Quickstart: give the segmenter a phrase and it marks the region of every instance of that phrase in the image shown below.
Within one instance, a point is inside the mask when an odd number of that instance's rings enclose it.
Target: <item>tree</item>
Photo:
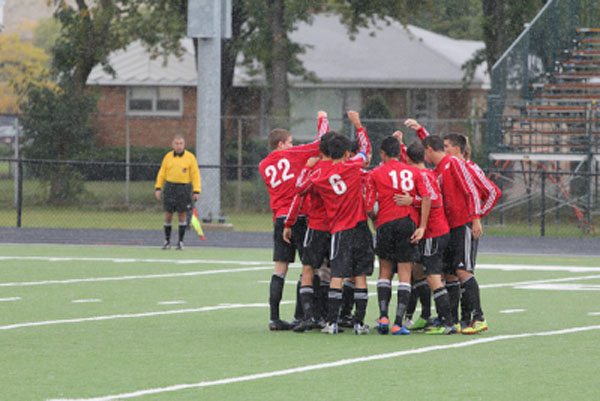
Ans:
[[[396,130],[392,123],[384,121],[366,121],[369,120],[389,120],[393,119],[393,114],[382,95],[373,95],[366,103],[360,113],[364,125],[370,140],[373,153],[371,163],[374,166],[378,165],[381,161],[381,157],[379,151],[382,141],[385,137],[390,135]]]
[[[7,114],[16,114],[19,110],[19,102],[22,100],[27,87],[34,82],[44,82],[45,86],[50,83],[45,78],[47,74],[46,64],[49,58],[42,49],[35,46],[30,42],[21,40],[21,36],[17,33],[13,34],[7,34],[0,35],[0,113]]]

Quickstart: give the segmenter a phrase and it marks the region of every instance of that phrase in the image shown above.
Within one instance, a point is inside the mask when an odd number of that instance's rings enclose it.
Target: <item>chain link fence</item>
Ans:
[[[163,220],[162,203],[154,198],[154,180],[160,166],[156,163],[128,163],[36,160],[0,158],[0,226],[11,227],[140,229],[161,229]],[[490,170],[489,176],[503,191],[502,197],[492,212],[485,218],[484,227],[487,235],[519,236],[561,236],[568,237],[597,236],[600,225],[600,208],[598,194],[600,179],[596,163],[596,173],[546,168],[529,163],[514,163]],[[260,176],[256,165],[235,165],[215,167],[200,165],[201,171],[218,168],[221,172],[221,205],[226,225],[220,225],[217,219],[206,225],[207,230],[224,228],[239,231],[271,231],[272,219],[266,187]],[[204,188],[218,183],[202,181]]]

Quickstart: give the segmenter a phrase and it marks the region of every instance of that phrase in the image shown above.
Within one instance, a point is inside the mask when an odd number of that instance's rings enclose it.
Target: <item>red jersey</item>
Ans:
[[[362,177],[360,171],[366,159],[366,152],[370,149],[370,145],[367,134],[363,127],[356,131],[360,146],[359,153],[351,159],[344,162],[326,164],[314,169],[306,179],[297,181],[297,192],[304,195],[310,191],[318,193],[323,200],[329,224],[329,232],[333,234],[339,231],[350,229],[354,227],[361,221],[367,220],[364,204]]]
[[[431,238],[443,235],[449,232],[449,226],[445,215],[443,201],[440,188],[434,172],[426,168],[420,170],[421,175],[425,186],[428,190],[431,201],[431,208],[427,223],[427,227],[425,231],[424,238]],[[413,204],[420,212],[421,202],[421,198],[418,196],[413,199]]]
[[[321,117],[318,122],[319,134],[315,142],[305,145],[295,146],[285,150],[273,151],[264,159],[259,163],[259,170],[261,175],[267,186],[270,198],[270,206],[273,212],[274,219],[278,217],[287,215],[289,207],[295,194],[295,185],[299,174],[309,158],[320,155],[319,143],[321,137],[326,131],[322,128],[326,125],[328,126],[326,117]],[[307,210],[301,210],[301,214],[305,214]],[[308,202],[304,202],[305,209]]]
[[[314,191],[311,187],[305,194],[296,194],[293,199],[288,215],[285,222],[285,227],[291,227],[296,221],[303,202],[306,196],[310,196],[310,207],[308,211],[308,227],[315,230],[324,231],[329,231],[329,221],[323,200],[318,192]],[[327,170],[332,166],[332,160],[321,160],[314,166],[312,170],[306,168],[302,170],[298,182],[305,181],[307,176],[313,171],[318,169]]]
[[[373,210],[376,201],[379,205],[377,216],[375,223],[377,227],[390,221],[408,216],[419,226],[419,214],[413,206],[400,206],[395,203],[393,198],[395,194],[402,194],[404,191],[413,197],[420,196],[421,198],[430,196],[423,182],[422,176],[418,168],[409,165],[396,160],[392,160],[381,164],[371,172],[368,179],[366,201],[366,210]]]
[[[485,175],[485,174],[478,165],[470,160],[466,160],[466,164],[471,170],[473,175],[477,178],[475,181],[480,194],[480,198],[482,199],[481,214],[482,217],[487,215],[497,203],[501,195],[500,189],[490,180]]]
[[[446,155],[436,167],[434,171],[438,179],[442,193],[445,212],[450,228],[454,228],[465,224],[481,216],[481,202],[479,192],[474,182],[474,177],[464,161],[452,156]]]

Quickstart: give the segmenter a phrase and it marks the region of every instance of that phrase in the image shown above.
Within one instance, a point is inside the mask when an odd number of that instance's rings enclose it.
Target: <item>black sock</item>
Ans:
[[[451,324],[455,324],[458,323],[458,310],[460,291],[460,287],[459,289],[460,283],[457,281],[453,282],[447,282],[445,286],[449,296],[451,316],[452,316],[452,320]]]
[[[467,307],[473,312],[473,319],[476,320],[483,321],[484,319],[483,312],[481,307],[479,287],[478,283],[474,276],[470,276],[463,284],[465,289],[465,296],[468,301]]]
[[[328,295],[328,314],[327,319],[328,323],[337,323],[342,302],[342,290],[335,288],[330,288]]]
[[[271,279],[270,288],[270,295],[269,299],[270,309],[270,320],[279,320],[279,307],[282,297],[285,275],[273,274]]]
[[[302,275],[301,273],[297,282],[296,291],[296,302],[294,315],[294,319],[301,320],[303,320],[304,316],[303,311],[303,307],[300,294],[301,284],[302,279]]]
[[[377,289],[378,301],[379,305],[380,317],[389,317],[389,310],[388,312],[392,289],[391,288],[391,284],[390,280],[384,279],[379,279],[377,283]]]
[[[328,311],[328,295],[329,291],[330,283],[329,281],[320,281],[319,292],[319,301],[320,317],[326,320]]]
[[[354,292],[354,301],[356,305],[356,310],[354,318],[354,323],[358,323],[362,325],[364,322],[364,317],[365,317],[368,300],[368,292],[366,288],[356,288]]]
[[[417,293],[413,288],[410,293],[410,296],[408,302],[406,306],[406,311],[405,311],[407,319],[412,320],[414,312],[416,308],[418,298],[418,294]]]
[[[451,325],[453,319],[450,310],[450,306],[449,295],[445,287],[440,287],[433,292],[433,296],[438,314],[443,325]]]
[[[426,320],[430,317],[431,311],[431,290],[425,278],[421,280],[417,281],[413,287],[413,291],[416,291],[418,297],[420,301],[422,306],[421,317]]]
[[[400,282],[398,285],[397,296],[398,300],[397,307],[396,316],[394,324],[401,326],[403,325],[403,319],[406,308],[410,298],[411,290],[411,285],[408,283]]]
[[[466,294],[465,286],[461,283],[460,290],[460,305],[461,315],[460,320],[461,322],[470,323],[472,316],[472,303],[469,298]]]
[[[172,227],[170,223],[169,224],[165,223],[164,226],[165,240],[169,242],[170,242],[171,233],[172,229]]]
[[[300,294],[301,304],[303,312],[303,316],[305,320],[312,319],[313,317],[314,290],[312,286],[302,286],[299,291]]]
[[[354,306],[354,294],[355,284],[349,280],[345,280],[342,287],[342,305],[341,316],[347,316],[352,314],[352,310]]]
[[[182,242],[184,238],[185,232],[187,227],[187,223],[185,221],[183,222],[179,222],[178,233],[179,237],[179,241]]]
[[[323,315],[320,309],[321,305],[320,294],[319,290],[320,288],[320,278],[317,274],[313,274],[313,286],[312,284],[313,291],[313,302],[312,309],[313,313],[312,317],[317,319]]]

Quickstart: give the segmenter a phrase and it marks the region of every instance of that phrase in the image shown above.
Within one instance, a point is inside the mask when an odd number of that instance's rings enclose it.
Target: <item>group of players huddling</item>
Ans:
[[[355,334],[368,334],[370,328],[364,323],[368,300],[367,277],[373,273],[374,253],[378,256],[380,270],[377,285],[379,316],[376,326],[380,334],[406,335],[412,330],[424,330],[426,334],[474,334],[488,329],[481,306],[479,288],[474,272],[478,239],[482,233],[481,219],[493,208],[500,196],[500,191],[469,158],[470,149],[466,136],[451,133],[443,138],[430,134],[415,120],[406,120],[405,125],[416,131],[422,143],[414,142],[407,147],[402,144],[402,134],[399,130],[381,142],[381,165],[366,171],[371,158],[371,144],[357,112],[351,110],[346,114],[356,129],[357,143],[334,131],[330,131],[326,112],[318,111],[318,137],[313,143],[292,147],[292,135],[284,129],[274,129],[269,136],[270,154],[260,163],[259,170],[268,188],[274,219],[274,270],[270,285],[270,330],[292,330],[299,332],[320,328],[323,333],[335,334],[350,326]],[[296,250],[304,266],[298,283],[295,319],[290,323],[280,319],[279,308],[289,263],[294,261]],[[392,277],[398,275],[397,306],[393,323],[390,323],[389,306],[392,295]],[[414,323],[408,320],[414,310],[417,295],[423,305],[421,317]],[[429,313],[432,292],[438,316],[435,320]],[[370,216],[376,229],[376,248],[367,221]],[[435,166],[434,171],[425,168],[425,162]]]

